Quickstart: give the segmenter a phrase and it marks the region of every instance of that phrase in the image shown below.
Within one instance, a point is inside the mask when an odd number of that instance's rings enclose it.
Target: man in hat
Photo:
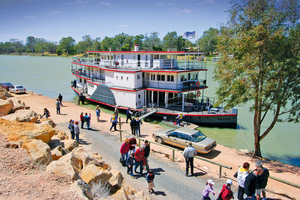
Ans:
[[[194,166],[193,165],[194,156],[198,154],[197,153],[196,149],[192,146],[192,142],[189,142],[189,145],[184,149],[183,156],[185,157],[186,161],[186,172],[185,176],[188,176],[189,165],[191,168],[191,173],[192,177],[194,175],[193,170]]]

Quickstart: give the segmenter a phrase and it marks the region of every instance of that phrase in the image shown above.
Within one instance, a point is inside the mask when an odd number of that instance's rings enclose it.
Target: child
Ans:
[[[212,192],[214,196],[215,194],[215,193],[212,187],[214,184],[214,183],[210,178],[206,183],[206,187],[204,189],[202,193],[203,197],[203,200],[211,200],[209,196],[209,193]]]
[[[150,194],[154,192],[154,189],[152,188],[156,187],[154,185],[154,180],[155,176],[153,172],[153,170],[149,170],[148,174],[146,175],[146,179],[148,183],[148,189]]]
[[[133,166],[135,161],[134,154],[135,153],[131,153],[128,159],[127,160],[127,173],[131,175],[132,178],[134,178],[133,171]]]

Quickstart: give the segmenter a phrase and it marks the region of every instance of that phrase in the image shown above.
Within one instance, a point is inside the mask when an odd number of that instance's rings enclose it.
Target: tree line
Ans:
[[[62,38],[58,43],[49,41],[43,38],[37,38],[33,36],[28,36],[25,43],[21,40],[15,39],[11,39],[7,42],[0,42],[0,54],[23,53],[38,53],[42,54],[46,52],[59,55],[70,55],[81,54],[88,50],[99,51],[107,51],[111,48],[112,51],[130,51],[134,49],[134,44],[139,44],[140,50],[149,51],[182,51],[187,48],[199,46],[199,50],[210,54],[215,51],[217,42],[217,36],[220,30],[212,28],[204,32],[202,37],[195,41],[195,44],[179,35],[175,31],[167,33],[161,41],[158,31],[148,34],[141,34],[133,36],[123,33],[116,35],[113,37],[105,37],[103,40],[99,37],[92,39],[90,35],[86,35],[82,37],[82,41],[77,42],[71,36]]]

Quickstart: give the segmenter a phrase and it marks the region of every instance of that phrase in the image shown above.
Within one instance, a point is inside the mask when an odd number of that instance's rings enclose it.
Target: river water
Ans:
[[[9,82],[22,85],[28,90],[53,98],[57,98],[58,94],[61,93],[64,101],[74,101],[75,94],[70,87],[70,83],[74,79],[70,72],[71,64],[71,58],[61,57],[26,56],[14,56],[0,55],[0,82]],[[274,160],[293,165],[300,166],[300,136],[299,132],[300,124],[289,123],[285,122],[277,122],[275,126],[271,131],[261,142],[261,149],[264,157]],[[238,129],[212,128],[201,127],[201,131],[205,133],[209,137],[216,139],[218,143],[231,148],[254,150],[253,123],[253,113],[249,112],[250,103],[238,107]],[[215,92],[218,85],[212,78],[213,75],[214,63],[211,62],[207,64],[208,70],[208,78],[207,83],[209,88],[205,90],[205,96],[216,97]],[[273,119],[271,114],[265,120],[269,122]],[[266,130],[268,123],[262,125],[262,130]]]

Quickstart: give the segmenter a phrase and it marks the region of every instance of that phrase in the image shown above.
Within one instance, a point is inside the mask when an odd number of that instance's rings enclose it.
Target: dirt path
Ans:
[[[17,98],[23,102],[33,110],[40,114],[43,114],[43,108],[47,107],[51,114],[50,118],[62,128],[66,125],[69,120],[72,119],[79,121],[79,116],[81,112],[92,114],[92,118],[91,127],[101,132],[104,132],[115,136],[119,136],[119,132],[110,132],[109,129],[111,124],[110,121],[111,115],[103,112],[101,112],[101,122],[96,122],[96,116],[94,110],[76,105],[71,102],[63,102],[64,107],[61,107],[61,115],[56,115],[55,104],[55,100],[50,98],[33,94],[28,94],[24,95],[17,95]],[[234,180],[233,175],[241,164],[246,161],[250,163],[250,168],[254,167],[255,160],[250,156],[248,156],[241,152],[219,145],[218,145],[215,151],[203,157],[219,163],[233,167],[233,170],[225,169],[223,167],[223,176],[231,178]],[[300,186],[300,168],[275,162],[266,162],[263,164],[270,170],[271,176],[291,182]],[[300,197],[300,190],[294,187],[289,186],[270,179],[269,180],[267,189],[273,192],[273,193],[268,193],[268,197],[283,199],[288,199]],[[196,172],[207,174],[203,178],[213,177],[218,178],[219,167],[202,161],[195,160]],[[142,137],[150,141],[154,141],[151,136],[154,131],[160,129],[160,126],[147,123],[143,123],[141,127]],[[171,154],[170,150],[154,145],[150,147],[158,152],[156,156],[164,157],[163,154]],[[181,168],[184,169],[184,164],[181,153],[177,151],[176,156],[177,159],[175,163]],[[123,123],[121,129],[130,132],[130,128],[129,124]],[[279,196],[274,193],[286,194],[288,197]],[[84,138],[86,134],[84,128],[81,135]],[[92,148],[93,144],[92,141],[89,148]],[[107,163],[111,163],[108,159]],[[221,179],[225,182],[225,178]],[[181,174],[184,174],[183,169]],[[122,122],[125,120],[121,118]],[[124,134],[123,138],[127,136]],[[167,159],[166,157],[161,159]]]

